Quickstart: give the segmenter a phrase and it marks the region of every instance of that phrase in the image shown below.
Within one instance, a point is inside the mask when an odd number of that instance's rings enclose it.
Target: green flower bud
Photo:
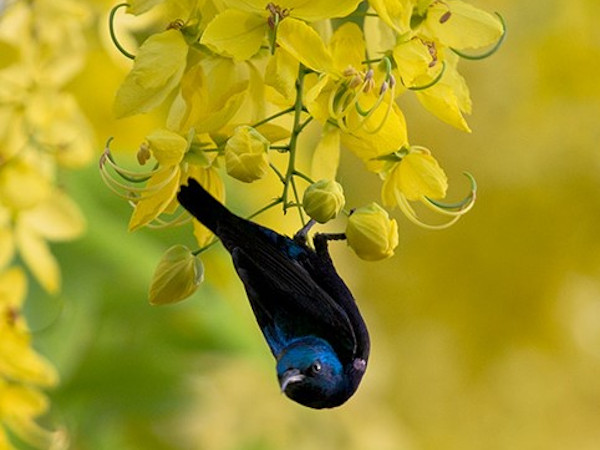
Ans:
[[[388,213],[380,206],[375,202],[354,211],[349,217],[346,230],[347,241],[349,245],[361,259],[372,261],[384,259],[393,256],[395,247],[398,245],[398,230],[396,220],[390,219]]]
[[[337,216],[345,204],[345,200],[342,186],[335,181],[323,179],[311,184],[304,193],[303,200],[303,208],[310,217],[320,223],[325,223]]]
[[[153,305],[161,305],[179,302],[193,294],[203,280],[204,271],[202,263],[199,257],[191,253],[189,249],[182,245],[175,245],[166,251],[160,261],[154,274],[151,284],[149,294],[149,302]]]
[[[225,160],[226,170],[229,175],[241,181],[249,183],[262,178],[267,172],[269,168],[268,154],[267,153],[270,146],[270,142],[256,130],[249,126],[240,126],[235,129],[231,138],[229,138],[225,146]]]

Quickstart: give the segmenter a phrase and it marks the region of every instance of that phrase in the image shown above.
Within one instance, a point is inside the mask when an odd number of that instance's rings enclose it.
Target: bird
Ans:
[[[342,405],[356,392],[366,370],[370,348],[369,333],[352,294],[335,269],[328,250],[328,242],[333,239],[340,239],[340,235],[315,234],[313,238],[314,249],[307,244],[307,233],[314,222],[310,222],[291,238],[233,213],[217,200],[194,179],[190,178],[180,188],[177,194],[178,201],[187,211],[216,235],[230,254],[235,269],[244,286],[255,319],[276,362],[276,369],[280,390],[290,399],[304,406],[317,409],[332,408]]]

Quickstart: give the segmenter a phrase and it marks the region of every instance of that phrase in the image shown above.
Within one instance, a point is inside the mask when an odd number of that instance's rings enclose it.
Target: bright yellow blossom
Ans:
[[[278,26],[286,21],[298,21],[297,19],[309,22],[344,16],[355,10],[361,0],[343,0],[332,2],[322,0],[312,1],[282,0],[276,4],[263,0],[225,0],[226,4],[229,8],[219,14],[207,25],[200,42],[208,47],[217,54],[233,58],[238,61],[246,60],[258,53],[261,47],[267,41],[267,34],[270,29],[278,34]]]
[[[58,377],[54,368],[40,355],[31,348],[31,337],[21,311],[26,291],[26,279],[23,271],[15,267],[0,273],[0,448],[12,448],[8,440],[5,430],[8,429],[25,442],[40,448],[49,448],[58,437],[56,434],[42,428],[34,420],[48,409],[48,403],[46,396],[39,389],[55,385]]]
[[[389,207],[398,206],[411,222],[426,228],[437,229],[448,227],[453,224],[473,206],[475,199],[475,187],[473,183],[472,193],[464,200],[456,205],[447,205],[436,201],[445,198],[448,186],[446,174],[435,159],[427,149],[417,146],[412,146],[408,150],[404,150],[398,160],[390,164],[387,170],[381,174],[385,178],[382,188],[382,197],[384,205]],[[408,202],[418,201],[438,213],[452,217],[451,221],[438,225],[430,225],[423,222]],[[469,175],[470,180],[474,183],[472,179]]]
[[[286,19],[279,25],[278,42],[282,48],[297,58],[304,65],[321,74],[319,80],[314,80],[305,97],[308,110],[320,122],[332,121],[338,125],[342,144],[353,152],[366,163],[369,170],[379,171],[382,165],[373,158],[395,151],[407,143],[406,126],[403,114],[394,102],[394,89],[395,83],[380,66],[364,70],[362,62],[365,57],[365,42],[361,31],[356,24],[347,23],[338,28],[333,35],[329,46],[325,46],[316,32],[311,28],[299,21],[291,21]]]

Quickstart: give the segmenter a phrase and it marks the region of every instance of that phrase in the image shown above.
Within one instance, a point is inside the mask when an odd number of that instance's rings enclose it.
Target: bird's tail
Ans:
[[[195,217],[200,222],[218,236],[218,225],[227,219],[237,217],[216,199],[193,178],[188,178],[187,185],[182,185],[177,195],[178,202]]]

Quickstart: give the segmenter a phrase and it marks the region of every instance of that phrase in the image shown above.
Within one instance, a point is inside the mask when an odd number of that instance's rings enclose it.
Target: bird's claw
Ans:
[[[293,237],[294,241],[302,245],[306,245],[307,241],[307,237],[308,233],[312,227],[317,223],[314,219],[310,219],[308,223],[301,228]]]

